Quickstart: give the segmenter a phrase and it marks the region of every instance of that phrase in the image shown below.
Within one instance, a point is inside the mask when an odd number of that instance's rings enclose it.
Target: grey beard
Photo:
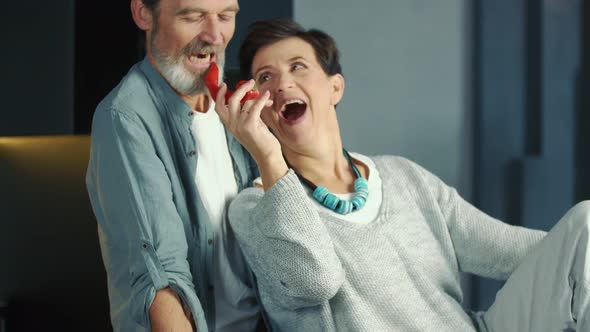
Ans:
[[[204,82],[204,74],[196,74],[191,72],[184,67],[184,61],[187,56],[183,55],[175,59],[171,56],[163,55],[152,48],[152,54],[155,61],[159,68],[161,73],[166,80],[175,90],[181,94],[191,96],[206,92]]]
[[[152,56],[158,67],[161,73],[168,83],[178,92],[183,95],[192,96],[207,92],[205,84],[205,78],[207,71],[200,74],[194,73],[190,71],[184,66],[184,62],[187,56],[186,54],[190,54],[189,50],[194,46],[190,44],[182,50],[182,53],[177,57],[159,51],[154,44],[154,38],[151,39],[151,46]],[[220,78],[223,77],[223,70],[224,58],[223,54],[219,51],[216,61],[218,64],[220,72]]]

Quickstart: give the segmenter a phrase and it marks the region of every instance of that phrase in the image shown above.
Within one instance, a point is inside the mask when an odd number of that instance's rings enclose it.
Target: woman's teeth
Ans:
[[[285,102],[282,108],[282,111],[285,111],[289,105],[294,104],[306,104],[301,100],[289,100]]]

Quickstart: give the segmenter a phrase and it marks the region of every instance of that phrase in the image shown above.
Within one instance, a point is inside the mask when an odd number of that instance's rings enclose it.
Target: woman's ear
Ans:
[[[148,31],[152,29],[153,18],[152,11],[145,6],[142,0],[131,0],[131,10],[133,19],[136,24],[140,29],[144,31]]]
[[[341,100],[343,96],[345,86],[345,82],[344,77],[340,74],[336,74],[330,77],[330,81],[332,86],[332,94],[331,101],[333,105],[337,105]]]

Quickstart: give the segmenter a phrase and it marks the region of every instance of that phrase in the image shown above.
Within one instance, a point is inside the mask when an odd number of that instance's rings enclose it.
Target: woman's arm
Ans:
[[[291,170],[264,193],[261,189],[250,188],[243,191],[231,205],[229,211],[229,219],[248,262],[256,277],[260,291],[271,297],[274,303],[288,309],[296,309],[320,304],[329,300],[337,293],[344,280],[344,272],[339,259],[334,250],[330,235],[294,172]]]
[[[456,257],[461,271],[471,273],[485,277],[502,280],[507,279],[529,251],[545,236],[545,232],[507,224],[484,213],[463,199],[454,188],[447,185],[436,176],[419,166],[412,163],[419,173],[426,187],[436,201],[449,232],[454,248]]]

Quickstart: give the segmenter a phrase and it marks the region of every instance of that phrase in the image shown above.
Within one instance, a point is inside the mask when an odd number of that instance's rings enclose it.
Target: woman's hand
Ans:
[[[215,109],[219,116],[222,122],[234,137],[244,146],[257,162],[261,175],[265,190],[269,188],[280,178],[285,175],[288,169],[282,155],[281,147],[279,142],[264,123],[261,118],[261,113],[264,107],[268,107],[272,105],[273,101],[269,98],[271,94],[267,91],[255,99],[247,100],[241,107],[240,102],[247,92],[253,88],[255,83],[254,80],[250,80],[238,87],[228,100],[227,106],[225,103],[225,96],[227,89],[226,83],[222,84],[217,94],[216,105]]]
[[[231,96],[226,106],[224,98],[227,91],[227,87],[226,82],[222,84],[217,95],[216,106],[216,110],[222,122],[232,134],[250,153],[257,161],[262,160],[276,154],[281,154],[280,145],[278,141],[263,122],[260,116],[262,109],[266,106],[271,106],[273,101],[269,99],[269,93],[267,92],[255,99],[248,100],[241,106],[240,101],[248,91],[252,89],[254,85],[254,81],[250,80],[240,86]]]

